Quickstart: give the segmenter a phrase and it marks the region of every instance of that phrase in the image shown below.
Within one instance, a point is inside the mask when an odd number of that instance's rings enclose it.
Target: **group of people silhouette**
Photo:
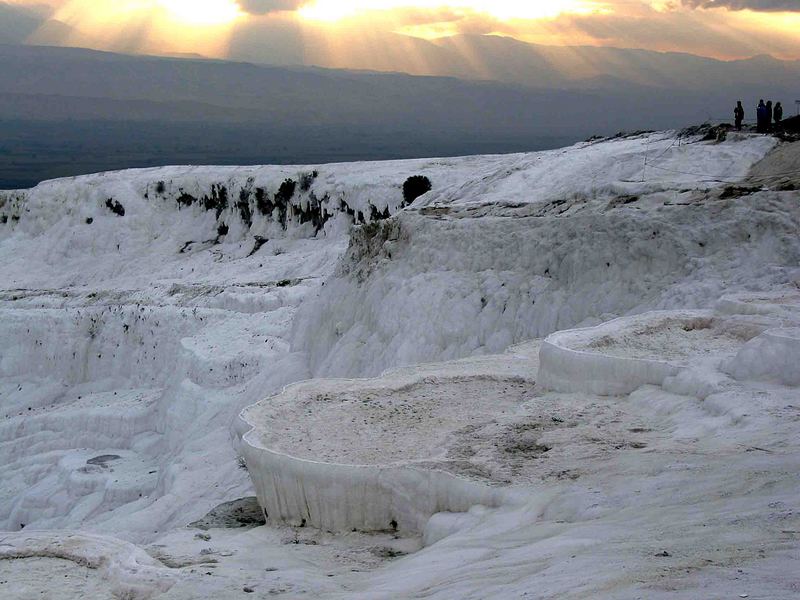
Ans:
[[[767,133],[773,130],[773,127],[779,128],[783,120],[783,108],[781,102],[777,102],[774,106],[772,100],[765,102],[762,98],[757,106],[757,131],[760,133]],[[738,101],[734,110],[735,124],[737,130],[741,131],[743,122],[745,117],[745,112],[741,101]]]

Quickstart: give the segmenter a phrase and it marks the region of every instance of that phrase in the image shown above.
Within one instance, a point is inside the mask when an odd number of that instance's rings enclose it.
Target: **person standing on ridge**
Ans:
[[[773,112],[773,104],[771,100],[766,102],[766,108],[765,127],[767,132],[770,132],[772,130]]]
[[[774,108],[774,121],[777,128],[781,125],[783,117],[783,108],[781,102],[777,102]]]
[[[757,131],[760,133],[764,133],[765,131],[766,111],[766,107],[763,99],[761,99],[758,105],[757,110]]]
[[[745,116],[745,112],[741,101],[738,101],[734,111],[735,120],[735,124],[737,131],[741,131],[742,127],[742,123]]]

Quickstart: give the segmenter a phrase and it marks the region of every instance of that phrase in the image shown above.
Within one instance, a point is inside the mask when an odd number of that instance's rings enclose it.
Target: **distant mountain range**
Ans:
[[[800,65],[764,58],[728,63],[684,55],[668,55],[632,50],[591,48],[597,65],[606,65],[604,74],[577,78],[577,66],[570,66],[571,79],[561,75],[568,67],[553,67],[560,61],[566,64],[567,49],[546,48],[553,58],[537,69],[517,68],[506,59],[505,79],[538,72],[547,85],[523,85],[509,81],[485,81],[376,72],[306,67],[280,67],[214,60],[123,55],[83,49],[0,44],[0,118],[54,121],[68,119],[199,121],[226,123],[270,122],[290,126],[389,126],[436,129],[465,128],[482,132],[575,135],[586,132],[647,126],[656,127],[728,116],[735,99],[743,98],[750,106],[761,96],[790,100],[800,79]],[[501,38],[455,38],[451,44],[467,39],[489,49],[483,55],[494,56],[502,80],[502,47],[520,44]],[[521,43],[522,48],[544,49]]]
[[[483,79],[514,83],[536,88],[546,87],[613,88],[621,82],[660,87],[711,87],[728,90],[754,85],[779,89],[787,85],[788,79],[800,77],[800,61],[782,61],[769,56],[759,56],[743,60],[725,61],[683,53],[587,46],[548,46],[526,43],[512,38],[488,35],[459,35],[430,41],[399,35],[377,39],[361,36],[348,39],[346,44],[337,43],[332,34],[321,29],[303,37],[305,43],[301,49],[287,47],[284,40],[274,47],[260,35],[258,44],[249,40],[246,30],[232,40],[231,56],[257,62],[277,64],[301,64],[328,67],[404,72],[409,74],[451,76],[467,79]]]

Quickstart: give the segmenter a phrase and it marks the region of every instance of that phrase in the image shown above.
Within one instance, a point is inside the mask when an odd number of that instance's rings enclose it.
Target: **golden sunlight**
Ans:
[[[91,23],[105,23],[116,22],[122,24],[131,19],[154,17],[180,24],[199,27],[229,25],[244,15],[236,0],[120,0],[99,2],[92,0],[69,0],[55,13],[55,18],[72,24]]]
[[[232,22],[242,15],[238,5],[234,0],[158,0],[158,4],[162,6],[175,20],[191,25],[224,25]]]
[[[235,0],[68,0],[54,13],[54,18],[69,25],[70,33],[65,43],[69,45],[77,45],[124,52],[155,53],[200,53],[208,56],[223,57],[227,55],[231,36],[238,21],[245,17]]]
[[[603,3],[589,0],[550,0],[546,2],[520,2],[516,0],[416,0],[412,1],[408,0],[317,0],[299,10],[300,16],[307,20],[333,22],[354,16],[361,12],[373,10],[389,10],[406,8],[423,9],[440,9],[445,8],[469,11],[486,14],[502,20],[550,18],[566,12],[579,13],[588,13],[601,9]]]

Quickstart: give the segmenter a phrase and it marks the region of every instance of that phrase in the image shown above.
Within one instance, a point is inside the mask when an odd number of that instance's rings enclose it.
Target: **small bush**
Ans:
[[[293,179],[286,179],[281,185],[275,197],[276,203],[288,204],[294,196],[297,185]]]
[[[164,194],[166,190],[166,186],[164,181],[158,181],[156,185],[156,190],[157,194],[162,195]]]
[[[300,190],[303,192],[307,192],[311,187],[314,181],[318,176],[319,174],[317,170],[311,171],[313,172],[303,174],[300,178]]]
[[[272,210],[274,209],[274,205],[266,192],[263,188],[256,188],[256,204],[257,208],[262,215],[266,215],[271,214]]]
[[[416,199],[432,190],[432,186],[431,182],[427,176],[416,175],[408,178],[405,182],[403,186],[404,207],[413,203]]]
[[[250,207],[250,191],[247,189],[242,189],[240,192],[239,200],[236,205],[241,217],[242,221],[246,224],[248,228],[252,226],[252,211]]]
[[[229,228],[223,221],[218,227],[217,232],[219,237],[223,237],[227,235],[229,232]]]
[[[124,217],[126,213],[125,209],[122,204],[112,198],[107,199],[105,204],[108,209],[115,214],[120,217]]]
[[[370,221],[373,222],[390,218],[391,215],[388,206],[383,211],[379,211],[373,204],[369,204],[370,214]]]
[[[223,211],[227,209],[228,205],[228,190],[223,184],[213,184],[211,190],[211,195],[203,196],[203,206],[208,211],[214,210],[216,213],[216,217],[219,218]]]
[[[183,192],[176,200],[179,205],[184,206],[190,206],[197,202],[197,198],[187,193]]]

